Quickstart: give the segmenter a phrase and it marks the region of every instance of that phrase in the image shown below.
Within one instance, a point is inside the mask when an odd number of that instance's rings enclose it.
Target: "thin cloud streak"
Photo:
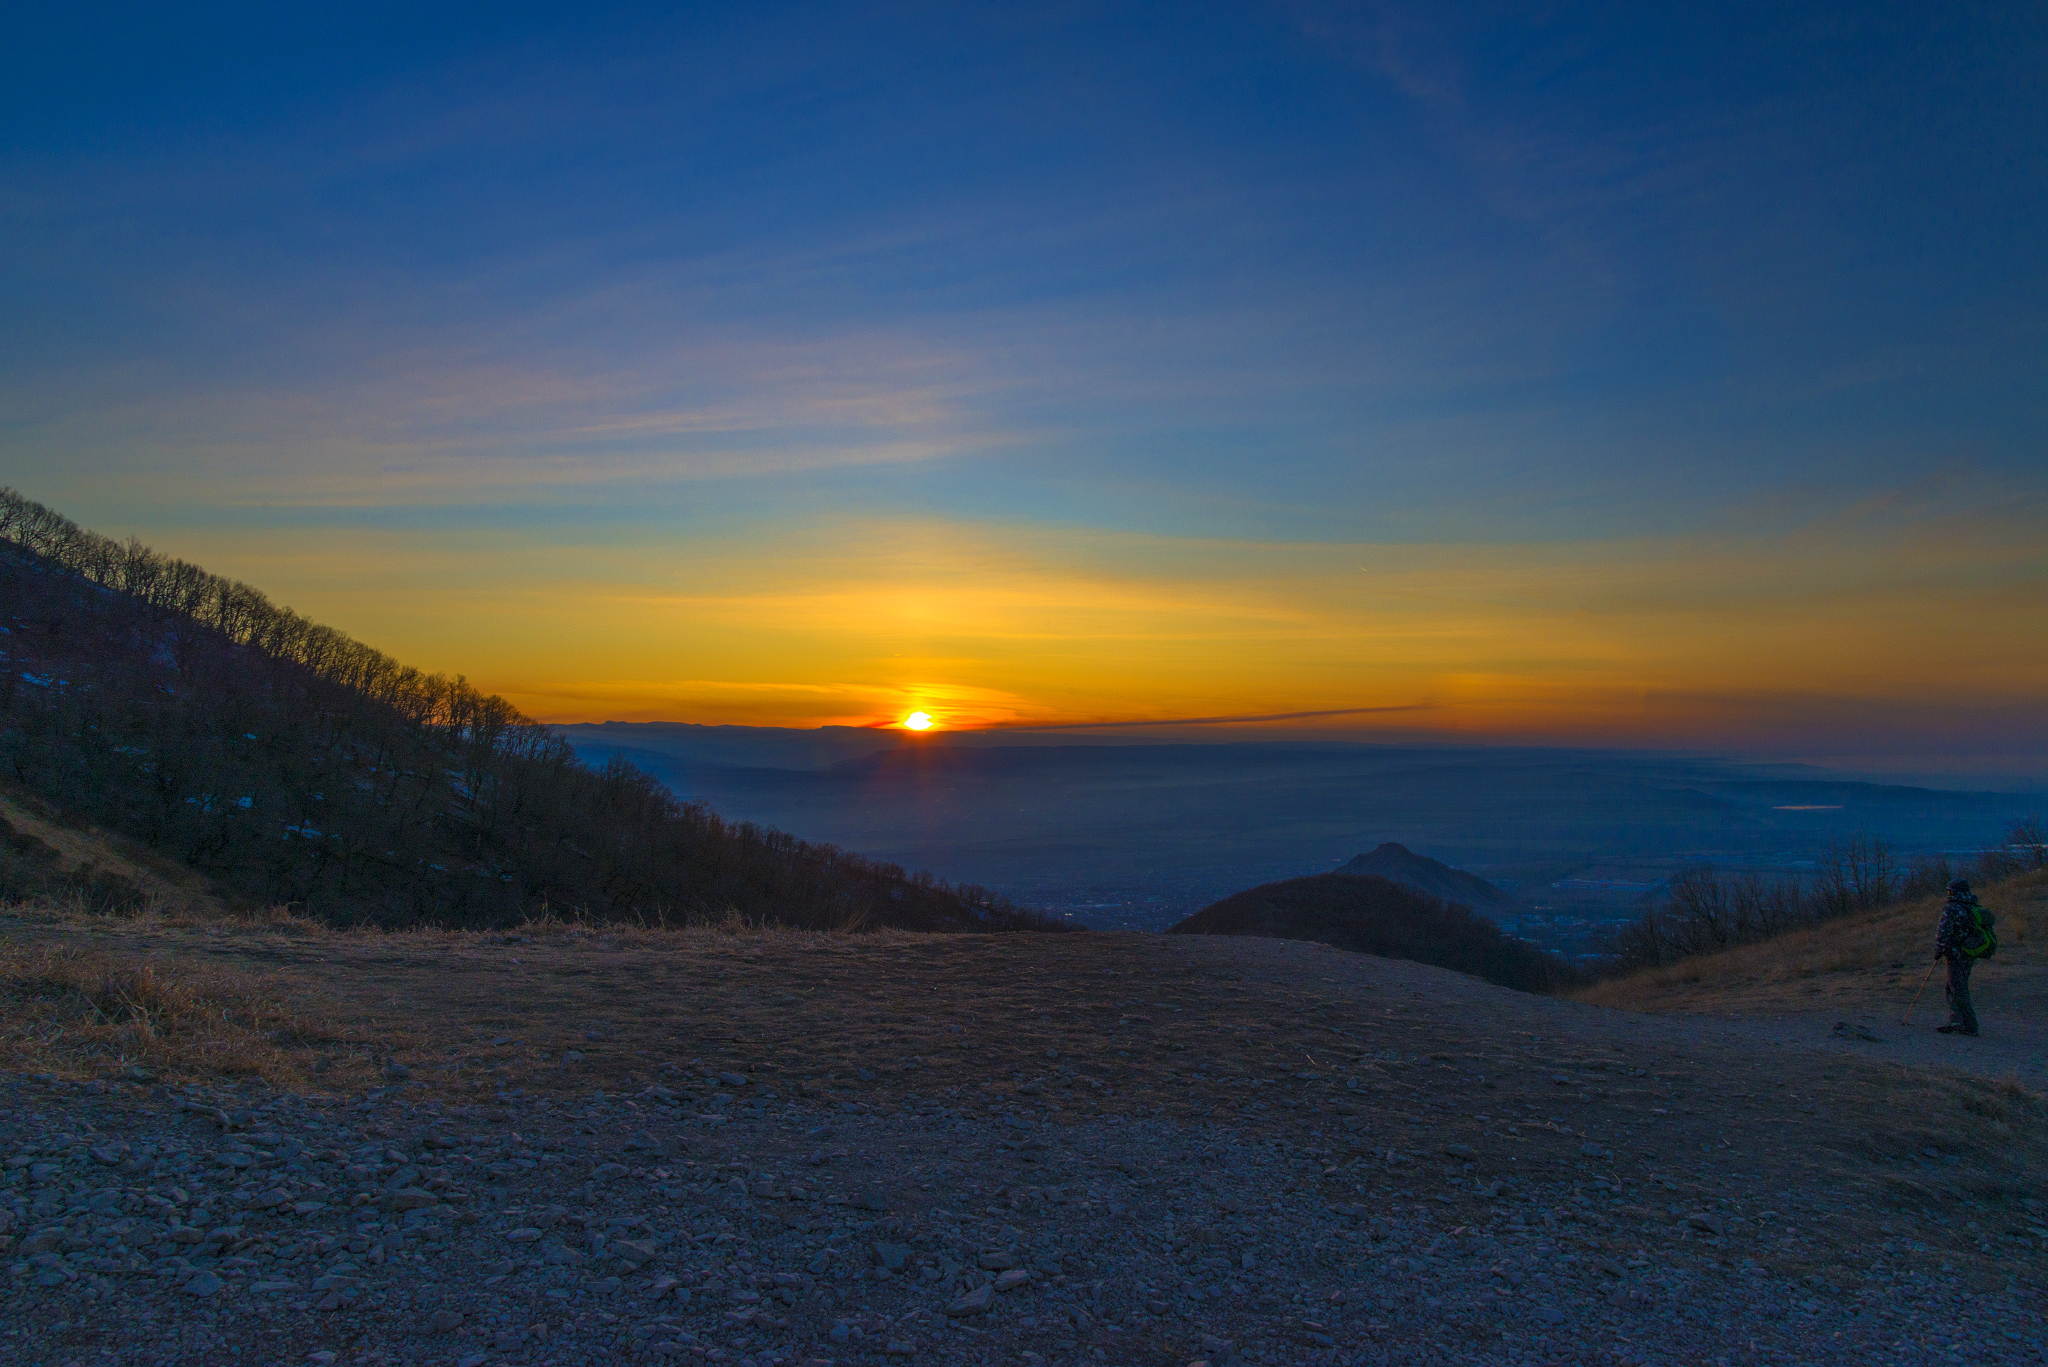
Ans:
[[[1376,713],[1403,713],[1435,710],[1435,704],[1421,703],[1383,706],[1370,706],[1277,713],[1138,720],[1061,723],[1014,722],[960,729],[987,730],[1029,730],[1058,731],[1152,727],[1197,726],[1297,721]]]

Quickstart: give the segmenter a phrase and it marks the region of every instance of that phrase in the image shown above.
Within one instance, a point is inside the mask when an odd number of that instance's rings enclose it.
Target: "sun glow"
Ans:
[[[902,723],[905,728],[915,731],[923,731],[929,729],[933,724],[933,720],[927,712],[917,711],[908,715]]]

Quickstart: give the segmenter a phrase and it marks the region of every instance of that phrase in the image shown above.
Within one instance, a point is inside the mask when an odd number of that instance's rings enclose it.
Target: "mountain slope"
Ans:
[[[1404,846],[1391,840],[1333,870],[1341,875],[1378,877],[1407,886],[1426,895],[1483,912],[1515,910],[1519,906],[1514,899],[1484,879],[1409,850]]]
[[[1762,940],[1604,979],[1575,994],[1588,1003],[1644,1011],[1741,1015],[1858,1010],[1902,1014],[1929,971],[1943,897],[1935,894],[1799,926]],[[2037,870],[1975,885],[1984,906],[1996,916],[2000,947],[1996,956],[1979,964],[1974,987],[2012,975],[2048,970],[2041,946],[2048,937],[2048,870]],[[1919,1004],[1927,1020],[1940,1016],[1942,976],[1938,970]]]
[[[1566,962],[1504,935],[1496,926],[1465,909],[1378,876],[1328,873],[1265,884],[1214,903],[1172,927],[1168,934],[1242,935],[1315,941],[1358,952],[1437,965],[1522,990],[1548,992],[1572,985],[1578,977]]]
[[[895,926],[914,930],[1036,928],[1050,924],[976,888],[959,888],[755,825],[729,823],[622,761],[588,768],[562,739],[462,680],[426,674],[273,604],[251,587],[92,533],[8,490],[0,493],[0,770],[21,789],[84,824],[100,824],[206,875],[237,900],[292,904],[334,922],[502,925],[542,912],[655,924],[738,917],[806,926]]]

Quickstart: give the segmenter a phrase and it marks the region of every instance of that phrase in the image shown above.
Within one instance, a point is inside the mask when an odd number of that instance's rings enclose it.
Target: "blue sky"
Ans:
[[[1968,697],[1874,677],[1902,639],[1953,651],[2014,626],[2008,589],[2042,583],[2047,25],[2039,7],[1301,5],[789,6],[484,11],[40,8],[10,42],[0,89],[0,478],[93,524],[199,557],[420,662],[483,675],[545,715],[570,683],[684,719],[727,716],[669,649],[572,682],[537,658],[560,633],[450,632],[492,584],[540,582],[563,614],[571,584],[624,623],[712,546],[768,583],[801,559],[810,597],[912,544],[935,547],[917,574],[973,580],[977,541],[1000,550],[1003,577],[1111,599],[1138,582],[1196,616],[1221,591],[1329,605],[1351,591],[1300,571],[1300,557],[1414,545],[1431,564],[1476,558],[1516,591],[1622,558],[1688,591],[1745,547],[1789,588],[1825,580],[1865,620],[1862,698],[1917,708],[2020,707],[2038,659],[2003,652]],[[993,690],[1022,717],[1293,710],[1352,701],[1340,679],[1389,605],[1326,614],[1328,641],[1278,652],[1264,682],[1206,656],[1199,631],[1127,700],[1102,685],[1114,663],[1044,629],[1029,673],[960,626],[887,624],[903,640],[827,647],[807,627],[717,662],[793,687]],[[1412,659],[1360,702],[1449,697],[1447,678],[1606,669],[1601,687],[1661,689],[1700,671],[1618,616],[1561,662]],[[1857,691],[1818,662],[1782,658],[1781,596],[1736,586],[1713,630],[1730,660],[1702,688],[1826,699]],[[1547,617],[1459,618],[1460,589],[1440,609],[1459,634],[1553,639]],[[708,623],[654,614],[648,630],[696,641]],[[1210,546],[1234,567],[1228,584],[1193,572]],[[378,579],[394,563],[448,588]]]

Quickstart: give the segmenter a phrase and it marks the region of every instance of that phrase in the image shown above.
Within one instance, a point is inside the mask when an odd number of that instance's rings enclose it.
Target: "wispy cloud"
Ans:
[[[1178,717],[1107,721],[1076,721],[1052,724],[1023,722],[990,726],[982,729],[1060,731],[1115,729],[1128,730],[1156,727],[1227,726],[1282,722],[1323,721],[1341,717],[1352,718],[1361,716],[1432,711],[1434,704],[1417,703],[1260,714],[1243,714],[1200,717]]]

